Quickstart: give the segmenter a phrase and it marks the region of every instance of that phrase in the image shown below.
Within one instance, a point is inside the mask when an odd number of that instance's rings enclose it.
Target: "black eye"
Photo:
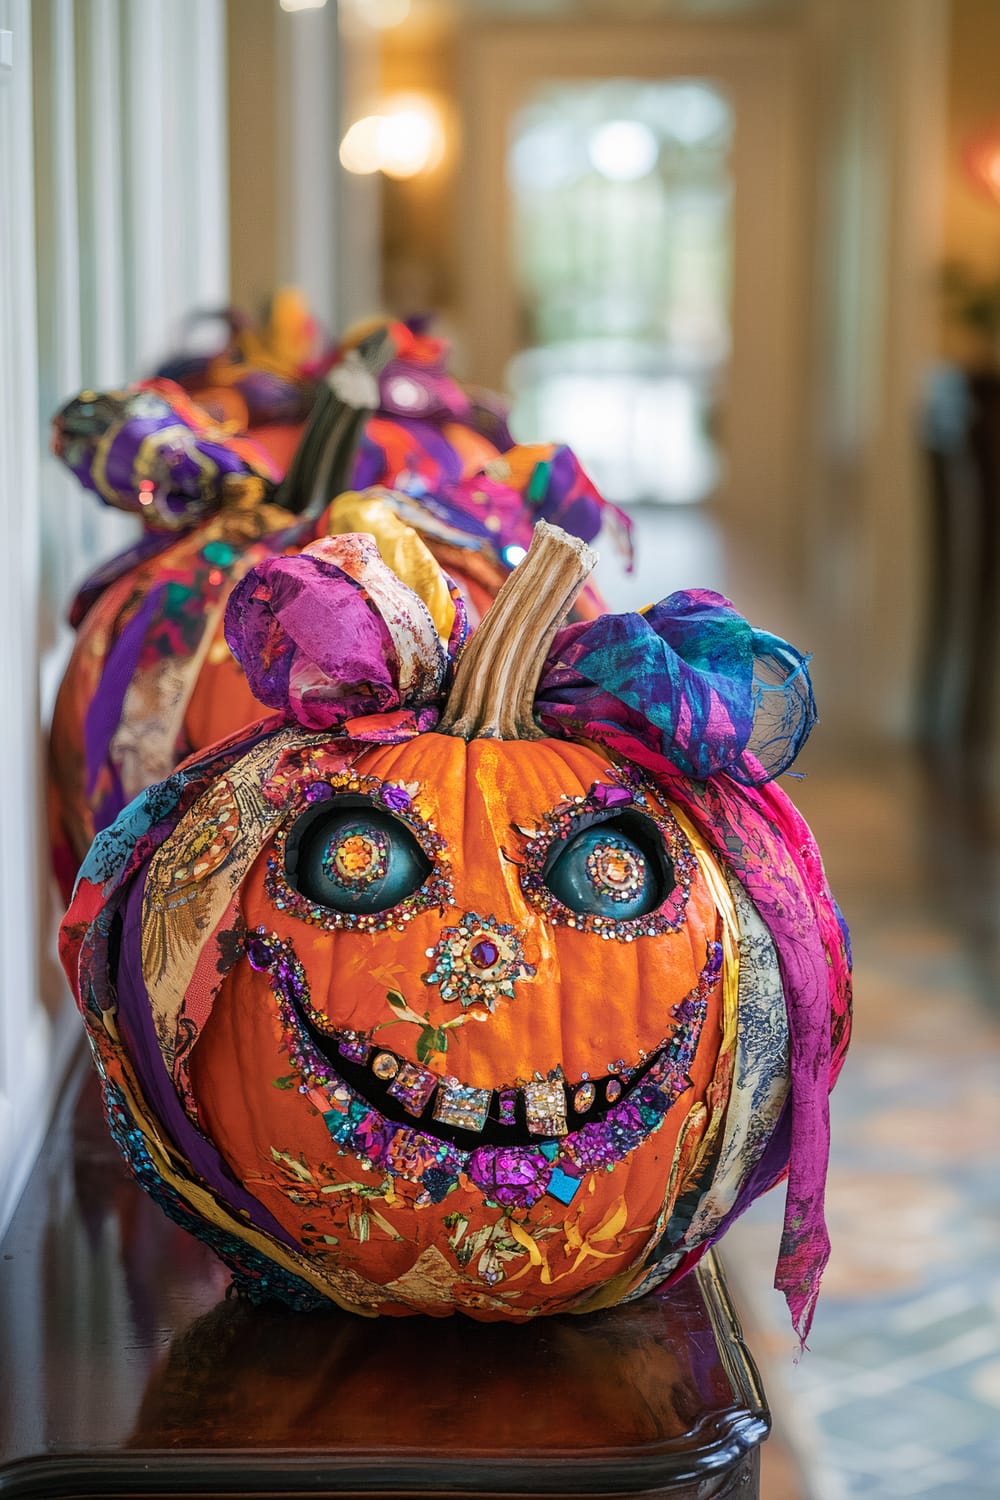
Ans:
[[[411,833],[393,816],[366,805],[328,805],[306,811],[290,832],[285,851],[286,874],[290,885],[308,900],[338,912],[374,913],[390,909],[421,887],[431,869],[430,862]]]
[[[622,920],[643,916],[660,906],[674,885],[673,870],[654,823],[633,812],[586,827],[565,843],[545,872],[544,882],[558,901],[575,912]]]

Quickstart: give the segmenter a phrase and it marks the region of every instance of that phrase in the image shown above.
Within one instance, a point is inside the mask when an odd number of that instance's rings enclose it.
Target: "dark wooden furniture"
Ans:
[[[996,691],[1000,659],[1000,374],[988,372],[966,374],[957,368],[941,367],[933,374],[924,411],[923,442],[928,478],[928,543],[924,664],[920,706],[924,740],[932,750],[949,758],[952,775],[967,781],[974,796],[999,790],[992,780],[1000,741],[1000,694]]]
[[[480,1496],[757,1497],[759,1446],[770,1426],[763,1394],[715,1260],[668,1293],[597,1315],[545,1319],[526,1327],[474,1324],[462,1318],[367,1321],[334,1311],[308,1316],[226,1300],[224,1271],[207,1250],[171,1225],[128,1178],[105,1129],[90,1071],[70,1090],[0,1253],[0,1497],[187,1496]]]

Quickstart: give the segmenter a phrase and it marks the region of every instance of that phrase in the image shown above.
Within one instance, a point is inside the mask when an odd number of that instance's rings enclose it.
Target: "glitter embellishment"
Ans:
[[[418,784],[387,783],[352,770],[331,774],[320,779],[282,784],[274,777],[265,790],[270,799],[290,796],[284,825],[276,835],[265,873],[265,892],[276,908],[325,930],[405,931],[415,913],[434,907],[441,909],[452,904],[453,895],[447,846],[431,820],[423,817],[417,798]],[[432,867],[419,889],[394,906],[375,912],[339,911],[308,899],[292,886],[286,875],[286,842],[301,812],[318,801],[328,804],[335,797],[347,794],[368,801],[374,809],[385,809],[410,831]],[[349,890],[361,891],[383,877],[388,866],[389,845],[382,831],[356,829],[333,841],[321,859],[326,876]]]
[[[567,1133],[566,1104],[566,1095],[564,1083],[561,1077],[557,1076],[544,1081],[537,1081],[525,1084],[524,1089],[528,1132],[534,1135],[550,1137],[561,1137]]]
[[[586,859],[587,874],[599,894],[615,902],[624,903],[636,900],[642,893],[646,877],[645,860],[618,834],[610,833],[590,851]]]
[[[432,967],[422,977],[426,984],[439,986],[442,1000],[457,1001],[465,1008],[480,1002],[492,1013],[499,997],[514,998],[516,980],[534,977],[535,968],[524,962],[522,944],[512,925],[498,923],[493,915],[482,921],[476,913],[468,913],[457,926],[444,929],[436,946],[425,951]]]
[[[338,1044],[338,1050],[341,1056],[350,1061],[362,1064],[366,1063],[372,1051],[372,1040],[367,1034],[351,1030],[344,1030],[339,1033]]]
[[[322,855],[321,864],[327,879],[351,891],[361,891],[385,877],[389,859],[389,840],[382,830],[354,831],[332,840]]]
[[[434,1120],[451,1127],[480,1133],[485,1126],[491,1097],[491,1090],[462,1085],[456,1079],[450,1078],[443,1084],[435,1104]]]
[[[647,787],[636,771],[624,785],[625,768],[621,769],[622,785],[596,781],[586,795],[566,798],[547,814],[538,829],[513,829],[528,839],[520,856],[522,890],[528,902],[542,910],[551,922],[594,934],[606,940],[632,942],[641,937],[678,931],[683,926],[696,859],[686,836],[653,787]],[[578,833],[633,807],[657,828],[673,872],[674,886],[655,910],[630,918],[579,912],[563,904],[547,886],[545,877],[560,849]],[[641,870],[634,850],[621,844],[610,827],[606,837],[588,857],[587,872],[604,893],[623,902],[634,898],[641,886]],[[639,874],[639,886],[635,887],[633,869]]]

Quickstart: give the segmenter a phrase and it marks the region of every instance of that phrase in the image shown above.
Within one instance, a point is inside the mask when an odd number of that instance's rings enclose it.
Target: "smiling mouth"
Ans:
[[[377,1043],[371,1036],[353,1031],[323,1028],[293,1000],[297,1020],[332,1073],[329,1081],[343,1081],[372,1107],[396,1124],[412,1126],[468,1150],[480,1145],[537,1147],[544,1141],[558,1141],[584,1125],[602,1122],[614,1108],[629,1099],[670,1045],[668,1040],[630,1066],[620,1060],[600,1079],[581,1078],[576,1084],[565,1079],[561,1069],[514,1085],[490,1089],[464,1084],[452,1076],[442,1075]]]
[[[464,1155],[484,1149],[565,1156],[602,1150],[605,1158],[617,1160],[660,1124],[665,1112],[690,1085],[689,1070],[705,1018],[708,995],[721,979],[722,949],[718,942],[708,944],[705,964],[695,988],[669,1011],[673,1030],[651,1051],[630,1064],[617,1059],[600,1078],[568,1082],[561,1069],[488,1090],[436,1072],[381,1045],[369,1034],[334,1027],[312,1005],[306,973],[291,944],[261,929],[248,942],[247,953],[253,968],[266,971],[282,1017],[288,1053],[302,1079],[302,1093],[318,1089],[330,1096],[330,1111],[355,1120],[361,1136],[392,1135]]]

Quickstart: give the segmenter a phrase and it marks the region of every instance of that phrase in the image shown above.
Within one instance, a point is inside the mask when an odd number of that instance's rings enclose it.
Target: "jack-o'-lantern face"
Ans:
[[[384,1303],[433,1308],[445,1274],[450,1305],[496,1310],[563,1306],[636,1263],[668,1206],[670,1175],[684,1122],[705,1120],[704,1095],[718,1059],[722,1026],[724,912],[712,892],[725,885],[706,850],[696,850],[662,796],[588,746],[567,743],[471,741],[430,734],[403,746],[372,750],[341,771],[320,747],[285,756],[288,804],[242,885],[233,908],[244,928],[243,955],[221,982],[208,1018],[176,1069],[193,1118],[279,1222],[303,1243],[335,1245],[337,1265],[386,1290]],[[185,859],[182,828],[153,861],[146,902],[159,902],[160,877]],[[549,1257],[546,1239],[569,1221],[579,1242],[572,1256]],[[529,1247],[510,1229],[532,1209]],[[473,1260],[459,1255],[464,1237],[483,1246]],[[202,862],[197,805],[188,817]],[[521,1275],[508,1293],[506,1267],[512,1259]],[[194,1030],[187,1009],[177,1021],[190,1038]],[[454,1264],[441,1256],[456,1237]]]
[[[216,746],[140,799],[94,844],[64,928],[64,952],[103,1074],[112,1128],[141,1179],[175,1217],[210,1240],[247,1294],[312,1306],[326,1298],[365,1313],[452,1312],[514,1320],[607,1306],[682,1272],[754,1192],[780,1178],[790,1158],[779,1124],[789,1098],[793,1016],[776,947],[792,972],[801,952],[812,967],[793,998],[808,1013],[809,1047],[842,1046],[848,992],[843,936],[806,831],[779,797],[705,786],[717,765],[767,777],[750,744],[750,629],[718,596],[677,596],[666,613],[572,626],[551,656],[547,645],[591,558],[579,543],[543,525],[524,565],[467,642],[459,595],[438,614],[385,565],[370,535],[347,535],[254,570],[231,597],[227,628],[258,697],[283,715]],[[816,1199],[793,1144],[786,1256],[796,1315],[814,1301]],[[768,636],[759,651],[785,672],[784,725],[797,743],[812,708],[802,658]],[[825,1122],[828,1049],[791,1102],[812,1124]],[[677,769],[660,752],[665,693],[678,684]],[[653,658],[670,636],[679,646],[647,693],[632,664]],[[770,713],[762,750],[784,765],[776,722]],[[705,670],[707,642],[725,671]]]

